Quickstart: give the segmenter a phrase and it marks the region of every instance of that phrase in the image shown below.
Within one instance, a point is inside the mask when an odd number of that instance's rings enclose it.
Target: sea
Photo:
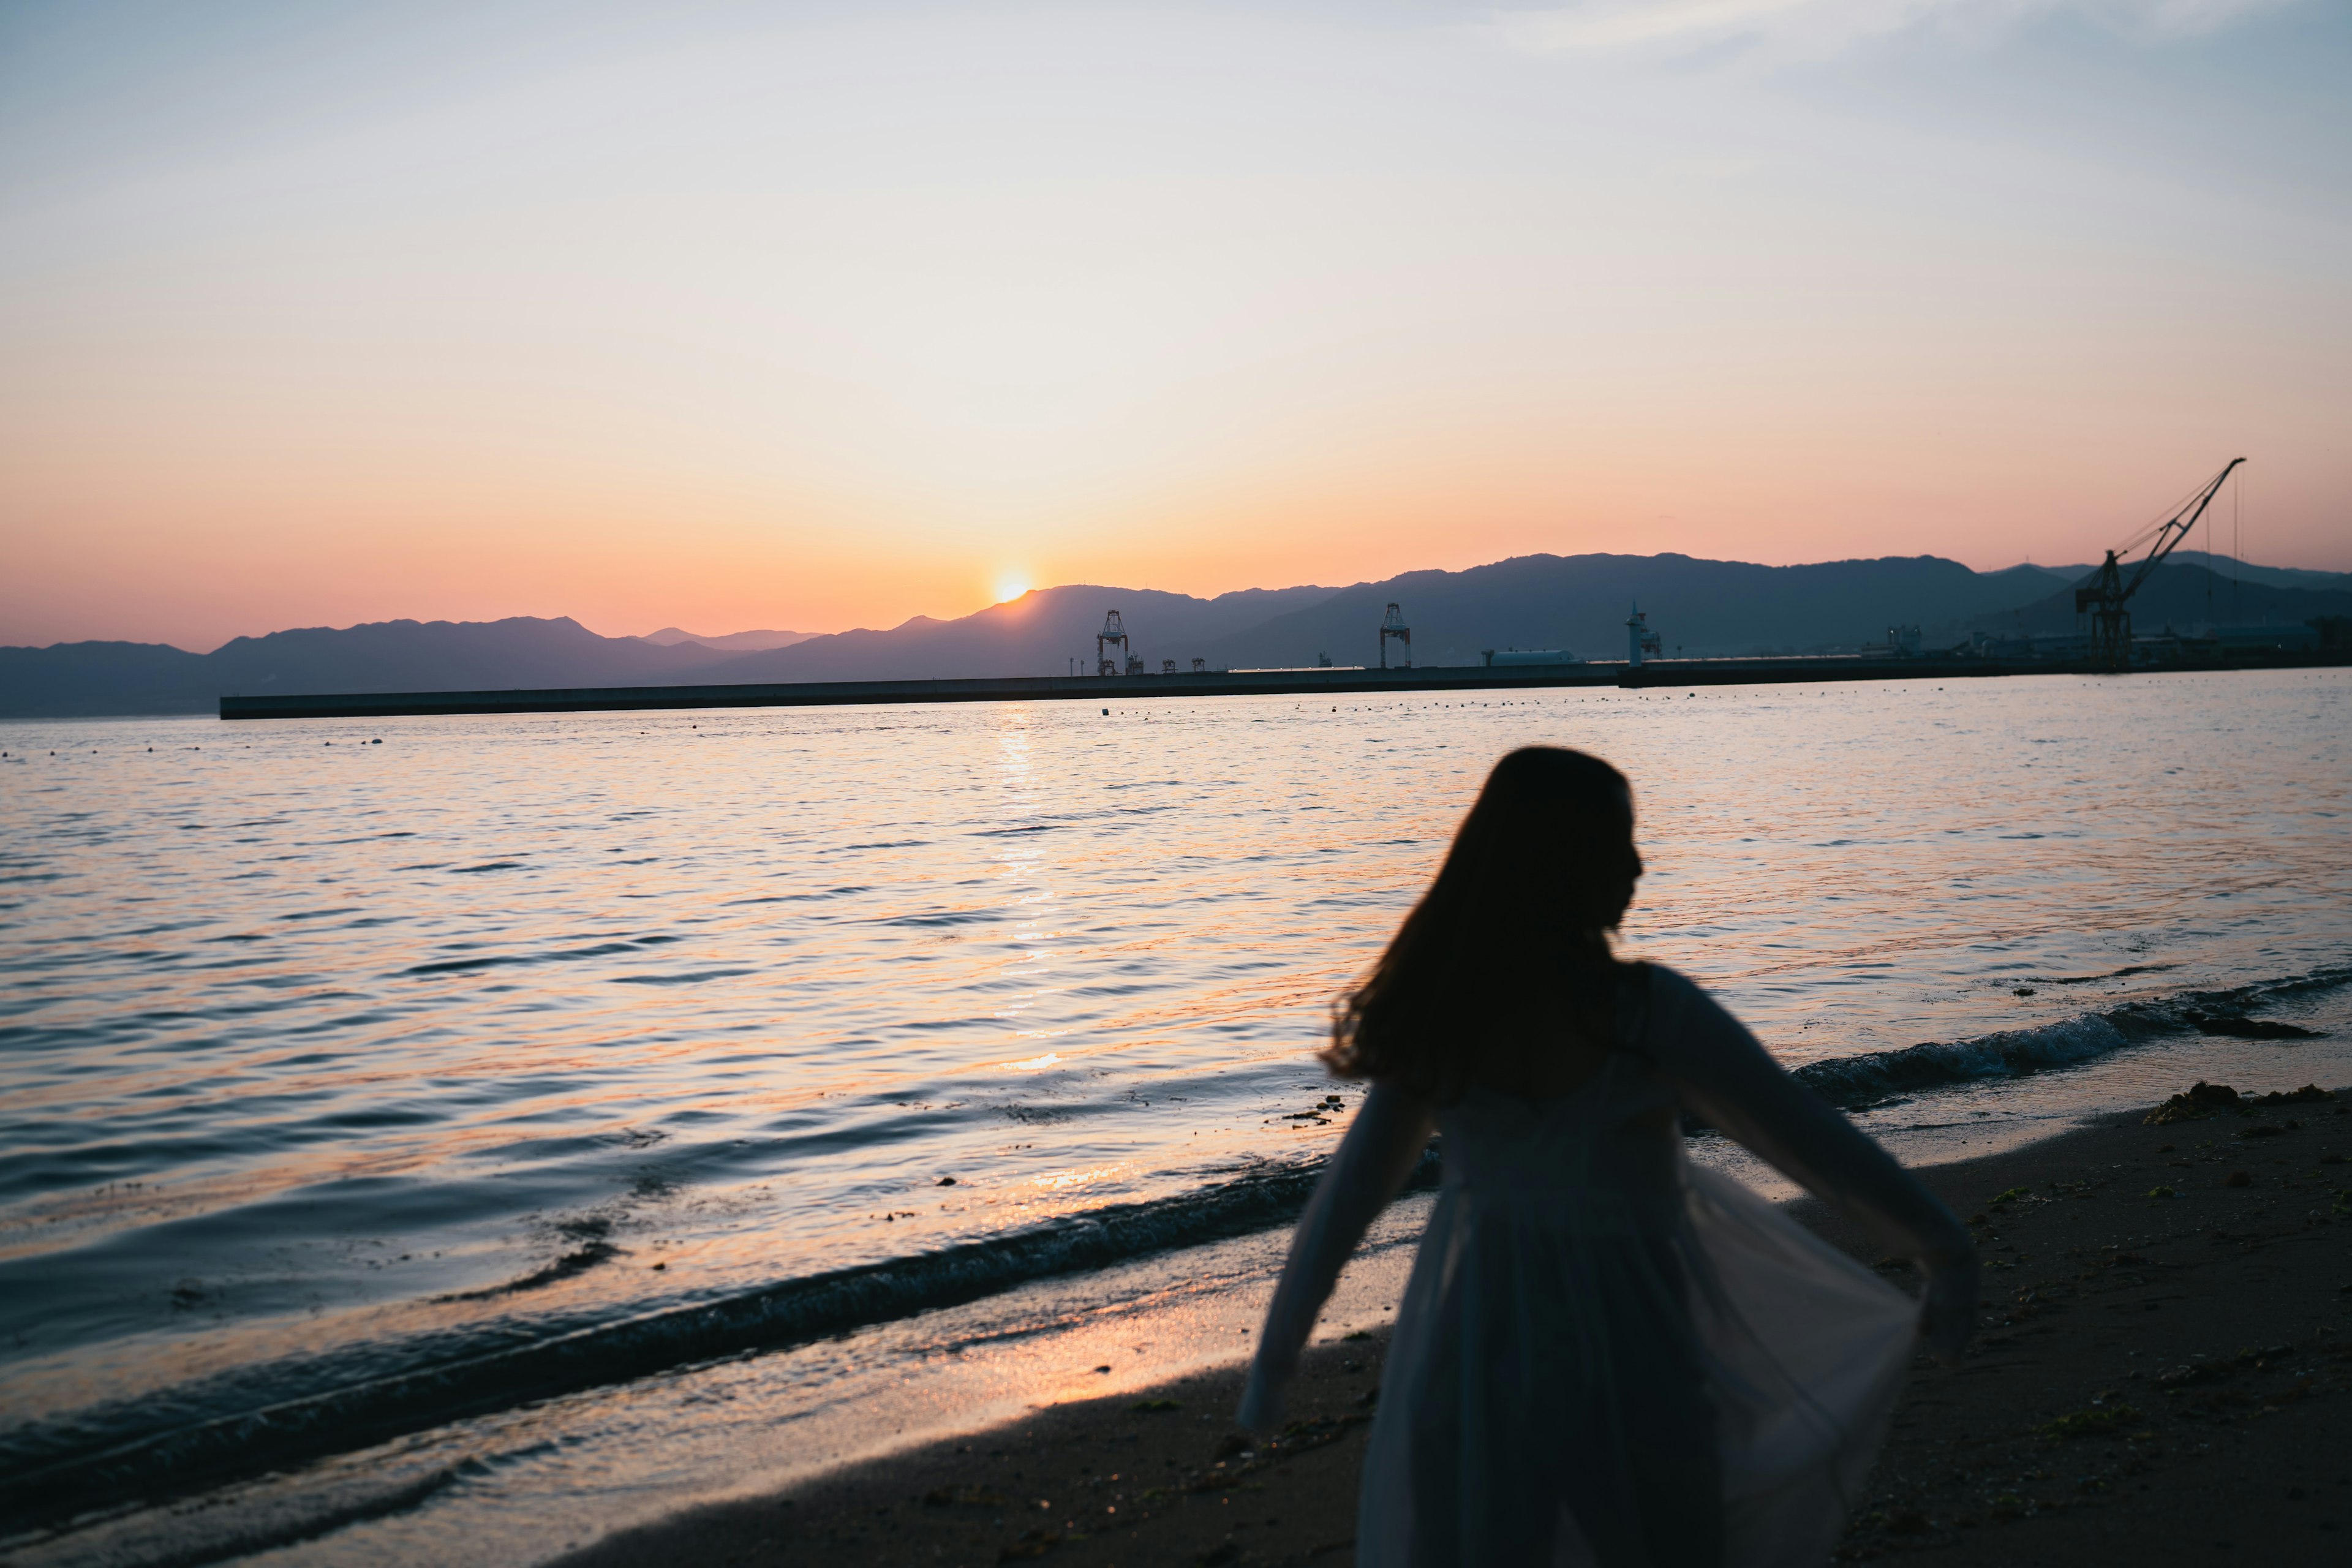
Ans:
[[[1244,1354],[1292,1220],[1360,1093],[1317,1063],[1333,1005],[1411,907],[1495,758],[1529,742],[1589,749],[1633,779],[1647,868],[1622,945],[1709,985],[1781,1060],[1912,1163],[1987,1154],[2210,1079],[2256,1091],[2352,1082],[2352,670],[1945,679],[1927,664],[1913,681],[1623,691],[1152,700],[1148,679],[1106,680],[1100,701],[254,723],[175,719],[0,723],[0,1556],[20,1564],[541,1563],[611,1531],[1069,1399],[1114,1395]],[[1428,1197],[1417,1190],[1391,1208],[1325,1317],[1333,1334],[1391,1313]],[[1692,1154],[1783,1195],[1788,1184],[1719,1137],[1695,1134]]]

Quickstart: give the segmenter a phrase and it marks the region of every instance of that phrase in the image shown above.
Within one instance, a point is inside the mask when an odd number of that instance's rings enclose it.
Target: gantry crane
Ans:
[[[1102,630],[1097,637],[1097,673],[1099,678],[1123,674],[1126,664],[1135,661],[1119,610],[1108,610]],[[1120,647],[1120,661],[1115,662],[1107,651],[1112,644]]]
[[[2120,671],[2128,665],[2131,642],[2131,620],[2126,603],[2154,570],[2189,533],[2231,472],[2246,459],[2238,457],[2167,518],[2154,523],[2106,553],[2103,565],[2075,588],[2075,612],[2092,615],[2092,662]],[[2150,552],[2126,577],[2118,558],[2147,542]]]
[[[1393,638],[1402,646],[1403,660],[1401,668],[1412,668],[1411,633],[1402,616],[1399,604],[1391,602],[1387,605],[1379,637],[1380,647],[1380,667],[1384,669],[1389,668],[1387,651],[1390,641]]]

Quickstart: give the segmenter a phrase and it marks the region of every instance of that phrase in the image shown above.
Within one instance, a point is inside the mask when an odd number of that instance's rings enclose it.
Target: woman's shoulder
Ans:
[[[1663,963],[1646,960],[1625,961],[1626,982],[1654,1001],[1660,998],[1683,998],[1705,994],[1702,987],[1679,971]]]
[[[1627,998],[1634,1005],[1625,1022],[1632,1035],[1644,1046],[1654,1047],[1663,1033],[1678,1033],[1706,1014],[1721,1010],[1703,986],[1679,971],[1663,963],[1641,961],[1626,964]]]

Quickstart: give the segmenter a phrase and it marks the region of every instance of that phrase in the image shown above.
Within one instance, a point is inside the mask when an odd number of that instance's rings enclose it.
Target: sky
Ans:
[[[1936,552],[1979,568],[2092,561],[2242,455],[2212,544],[2268,563],[2352,571],[2352,11],[2339,0],[1617,0],[1515,8],[1416,4],[972,5],[114,2],[0,5],[0,644],[119,637],[198,648],[286,626],[565,614],[601,632],[829,630],[970,613],[1028,585],[1087,583],[1192,592],[1360,581],[1540,552],[1676,552],[1769,563]]]

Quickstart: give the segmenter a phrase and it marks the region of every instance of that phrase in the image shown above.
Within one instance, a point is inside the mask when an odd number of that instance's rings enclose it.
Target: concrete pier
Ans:
[[[1968,658],[1875,658],[1823,657],[1729,659],[1646,659],[1637,666],[1619,662],[1503,668],[1345,668],[1029,678],[223,697],[218,710],[222,720],[247,720],[999,701],[1130,702],[1165,699],[1244,696],[1357,696],[1380,693],[1499,692],[1571,687],[1647,689],[1855,680],[1936,683],[2013,675],[2093,673],[2086,665]],[[2340,662],[2333,659],[2282,659],[2282,663]]]

